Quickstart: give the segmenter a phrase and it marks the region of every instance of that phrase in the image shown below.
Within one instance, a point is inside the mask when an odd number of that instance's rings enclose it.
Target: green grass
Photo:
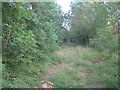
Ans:
[[[116,88],[119,86],[117,85],[118,79],[118,58],[117,54],[112,54],[112,56],[108,56],[111,55],[111,54],[103,52],[99,52],[94,49],[88,47],[76,46],[63,46],[60,50],[55,52],[56,53],[50,53],[48,54],[49,58],[48,60],[44,62],[45,63],[39,61],[25,65],[17,66],[14,68],[11,67],[11,68],[4,65],[2,66],[4,67],[3,70],[4,71],[3,75],[3,79],[2,84],[3,82],[3,87],[19,88],[29,88],[42,87],[42,83],[39,82],[42,80],[44,80],[45,75],[46,75],[48,70],[53,67],[54,64],[55,68],[59,67],[57,65],[57,64],[62,65],[64,65],[57,69],[59,69],[59,71],[53,75],[54,77],[49,78],[48,82],[49,81],[54,83],[54,88]],[[96,61],[100,61],[97,63],[92,63]],[[62,70],[61,67],[64,67]]]
[[[12,67],[10,67],[6,65],[2,64],[3,67],[2,70],[3,68],[2,72],[3,70],[2,77],[3,75],[2,83],[2,87],[7,88],[31,88],[40,87],[43,85],[39,82],[42,80],[43,80],[43,78],[45,75],[48,69],[52,66],[55,59],[53,59],[57,57],[56,56],[55,57],[53,52],[53,56],[54,57],[50,57],[47,61],[41,62],[43,61],[36,61],[26,65],[27,64],[22,64],[18,66]]]
[[[81,61],[74,63],[74,66],[78,67],[82,66],[89,67],[90,63],[89,65],[90,62],[85,60],[81,60]]]
[[[0,88],[2,88],[2,53],[0,53]],[[1,46],[0,48],[1,50]],[[1,39],[0,38],[0,40],[1,40]]]
[[[40,71],[42,68],[41,69],[42,66],[38,63],[35,64],[39,64],[37,65],[32,64],[30,65],[26,65],[28,66],[22,65],[21,66],[11,69],[13,68],[6,68],[6,69],[3,74],[3,78],[6,78],[7,76],[7,79],[3,79],[3,87],[19,88],[23,88],[22,87],[26,88],[33,87],[39,85],[39,82],[41,81],[37,81],[41,79],[40,76],[42,76],[43,72],[44,71],[46,70]],[[9,72],[11,73],[8,73]]]
[[[95,88],[93,87],[100,88],[114,88],[118,87],[118,82],[117,84],[118,78],[118,59],[116,54],[112,54],[112,56],[109,56],[109,53],[102,52],[102,53],[97,51],[93,49],[88,47],[89,48],[79,46],[77,47],[66,47],[66,48],[62,50],[65,51],[71,55],[67,55],[63,58],[62,62],[67,63],[71,62],[73,60],[78,60],[77,62],[73,62],[73,64],[68,67],[64,70],[63,70],[56,75],[57,76],[53,78],[55,79],[51,79],[51,81],[55,82],[55,87],[60,88],[73,88],[77,87],[82,88]],[[82,77],[83,72],[84,73],[86,72],[89,74]],[[97,64],[92,62],[99,61]],[[61,50],[60,52],[62,52]],[[71,68],[73,69],[70,69]]]
[[[83,88],[83,86],[84,82],[85,82],[83,78],[80,74],[80,73],[73,69],[64,69],[64,71],[62,72],[57,73],[56,77],[55,77],[50,81],[53,81],[55,84],[54,88]]]

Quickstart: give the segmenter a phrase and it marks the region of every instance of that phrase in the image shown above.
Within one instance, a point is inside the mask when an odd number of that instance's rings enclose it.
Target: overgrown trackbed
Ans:
[[[48,82],[55,79],[55,77],[59,78],[60,74],[60,73],[64,73],[66,70],[71,72],[71,74],[74,70],[75,71],[74,74],[74,76],[70,78],[69,82],[70,81],[72,82],[74,79],[74,77],[78,77],[76,78],[80,79],[79,81],[77,80],[74,82],[79,83],[78,86],[79,88],[79,85],[83,87],[94,88],[103,88],[105,87],[101,81],[97,79],[98,75],[97,77],[97,73],[89,71],[92,69],[90,68],[92,68],[98,64],[101,64],[101,61],[99,60],[85,60],[85,56],[84,58],[85,53],[87,53],[91,50],[88,48],[84,48],[79,46],[77,47],[73,47],[65,48],[61,50],[56,52],[59,57],[62,57],[62,62],[59,64],[57,64],[52,67],[48,70],[46,75],[45,76],[43,81]],[[85,80],[81,80],[80,78],[83,77],[81,78]],[[57,83],[55,82],[54,82],[55,84]],[[69,73],[68,76],[69,78]],[[85,84],[80,84],[83,83]]]

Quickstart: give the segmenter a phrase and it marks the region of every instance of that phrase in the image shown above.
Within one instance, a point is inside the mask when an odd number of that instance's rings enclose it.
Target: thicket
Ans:
[[[59,47],[57,46],[58,38],[57,33],[61,23],[59,21],[59,13],[60,13],[58,8],[56,8],[57,6],[53,3],[22,3],[8,2],[10,3],[5,2],[7,3],[2,3],[2,12],[3,18],[2,16],[3,26],[3,59],[3,64],[13,65],[16,64],[26,63],[32,61],[38,61],[46,57],[46,53],[48,53],[55,50],[55,49]],[[23,58],[29,58],[28,61],[23,60]],[[11,59],[9,60],[6,59]]]
[[[27,66],[29,67],[32,65],[36,66],[37,64],[38,63],[40,64],[39,68],[43,69],[42,66],[46,61],[50,60],[49,56],[48,54],[58,49],[59,49],[59,44],[61,40],[61,43],[63,38],[59,35],[62,32],[59,30],[62,30],[61,27],[62,22],[60,22],[60,15],[61,13],[60,8],[56,3],[52,2],[46,3],[48,2],[35,2],[37,3],[29,2],[31,3],[25,2],[3,2],[2,5],[2,26],[3,24],[2,30],[3,28],[2,37],[2,53],[3,57],[2,61],[3,73],[3,87],[15,87],[15,81],[13,85],[13,82],[12,84],[13,78],[18,77],[14,74],[17,74],[18,76],[17,72],[24,72],[27,68],[28,70]],[[35,67],[31,68],[31,72],[28,74],[35,74],[37,73],[38,65],[34,71]],[[19,71],[19,68],[23,68],[21,67],[25,67],[23,71]],[[16,85],[16,86],[21,87],[23,86]],[[20,83],[19,80],[17,84]],[[28,72],[27,70],[26,73]]]
[[[71,28],[69,32],[69,35],[71,39],[71,42],[74,42],[83,45],[88,45],[93,47],[99,50],[100,51],[106,50],[107,49],[111,52],[116,52],[118,49],[118,35],[117,30],[118,24],[117,26],[118,20],[118,16],[117,12],[118,8],[118,4],[117,2],[113,3],[107,2],[108,3],[102,2],[100,3],[72,3],[71,5],[72,11],[70,19],[70,24]]]

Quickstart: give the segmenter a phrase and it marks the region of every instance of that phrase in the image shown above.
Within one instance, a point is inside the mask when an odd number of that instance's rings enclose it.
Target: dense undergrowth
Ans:
[[[63,70],[59,71],[55,71],[59,73],[57,73],[54,78],[50,78],[49,81],[54,82],[54,88],[92,88],[96,87],[101,88],[117,88],[118,86],[118,58],[117,54],[112,54],[112,56],[109,56],[109,52],[107,55],[105,52],[101,52],[97,51],[94,49],[89,47],[77,46],[63,46],[60,51],[57,51],[49,55],[52,56],[45,62],[36,62],[26,65],[17,66],[13,68],[4,66],[3,71],[4,71],[3,76],[3,87],[10,88],[8,87],[15,88],[35,88],[42,87],[42,85],[41,81],[44,81],[44,78],[48,70],[55,65],[63,63],[67,63],[71,62],[73,63],[69,65],[71,66],[65,67]]]
[[[39,87],[40,83],[40,82],[44,76],[46,72],[49,68],[49,67],[53,65],[53,61],[55,65],[55,62],[58,62],[54,60],[58,59],[53,54],[52,58],[50,58],[44,62],[40,61],[33,62],[29,63],[31,64],[25,65],[24,64],[19,66],[19,68],[17,65],[13,67],[10,67],[3,64],[3,71],[2,69],[3,73],[2,75],[3,77],[2,84],[3,86],[1,87],[10,88],[32,88]]]
[[[3,74],[2,72],[3,79],[2,81],[3,87],[30,87],[34,86],[40,81],[36,81],[38,77],[35,78],[35,75],[41,74],[41,72],[44,73],[45,69],[49,63],[50,59],[48,53],[50,53],[59,48],[58,43],[59,45],[58,33],[58,29],[61,30],[61,22],[59,22],[59,18],[60,10],[54,2],[48,3],[44,3],[20,2],[3,2],[2,5],[2,30],[3,28],[2,37],[2,68]],[[29,86],[27,84],[28,82]]]
[[[116,29],[117,25],[117,3],[107,3],[103,2],[97,3],[85,3],[87,2],[79,3],[75,2],[71,4],[71,11],[67,13],[62,13],[60,6],[53,2],[38,2],[40,3],[32,2],[2,2],[2,30],[3,28],[2,37],[2,83],[2,88],[41,88],[43,84],[50,81],[54,83],[53,87],[56,88],[95,88],[93,87],[100,88],[117,88],[118,86],[118,37],[119,33]],[[47,71],[51,70],[51,74]]]

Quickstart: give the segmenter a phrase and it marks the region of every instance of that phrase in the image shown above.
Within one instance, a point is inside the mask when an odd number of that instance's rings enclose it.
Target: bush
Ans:
[[[95,36],[91,39],[90,40],[90,45],[93,46],[100,51],[107,50],[109,50],[109,52],[116,52],[118,49],[118,38],[116,34],[113,34],[114,32],[112,28],[98,28]]]

